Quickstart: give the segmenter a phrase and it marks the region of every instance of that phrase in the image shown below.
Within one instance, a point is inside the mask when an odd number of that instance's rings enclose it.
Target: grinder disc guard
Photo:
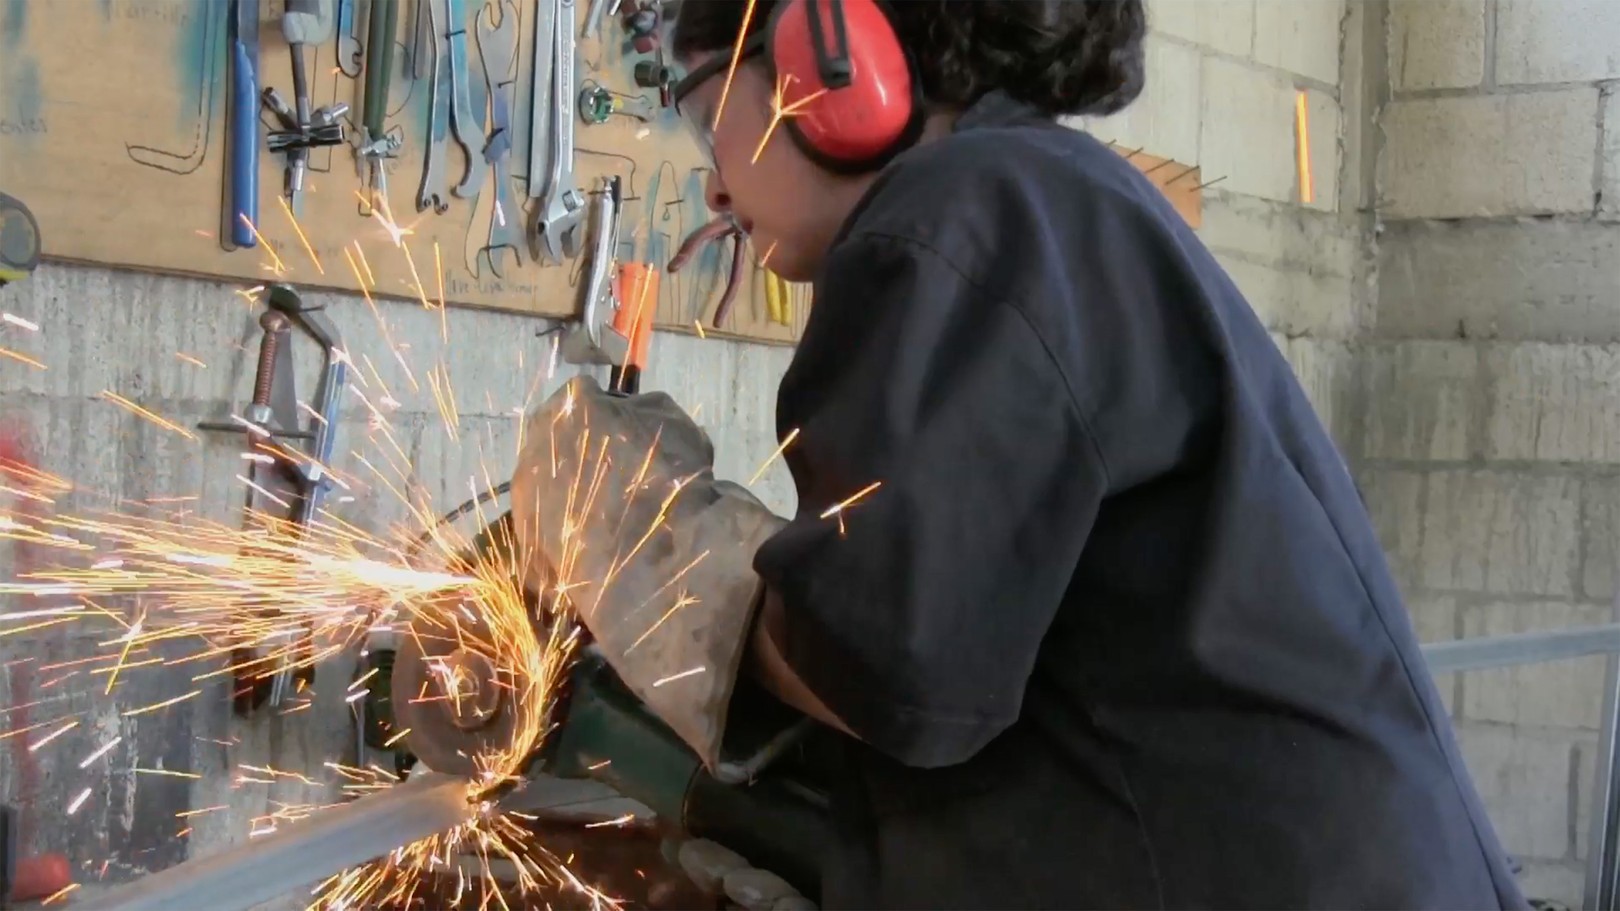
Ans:
[[[471,777],[486,770],[475,758],[507,750],[517,734],[518,715],[511,696],[516,690],[511,672],[497,661],[492,637],[476,606],[459,598],[445,598],[418,612],[398,648],[391,683],[391,694],[398,731],[404,731],[405,744],[414,755],[434,771]]]

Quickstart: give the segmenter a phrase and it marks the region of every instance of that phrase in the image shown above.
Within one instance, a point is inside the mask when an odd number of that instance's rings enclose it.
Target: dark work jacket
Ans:
[[[850,772],[835,801],[839,841],[822,877],[827,907],[1026,908],[1498,908],[1525,904],[1463,764],[1392,577],[1348,471],[1284,359],[1236,287],[1155,187],[1105,145],[993,95],[966,113],[953,134],[908,152],[885,170],[842,230],[815,284],[814,309],[778,396],[778,433],[801,432],[786,454],[800,497],[797,518],[758,552],[755,567],[785,602],[785,658],[862,741],[848,743]],[[876,482],[879,486],[829,517],[828,509]]]

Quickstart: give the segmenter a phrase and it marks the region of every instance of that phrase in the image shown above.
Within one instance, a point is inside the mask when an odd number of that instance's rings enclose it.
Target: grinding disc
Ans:
[[[433,610],[413,620],[411,630],[401,637],[392,674],[391,691],[397,729],[406,731],[404,742],[411,753],[435,772],[471,776],[483,771],[474,758],[508,748],[516,734],[517,714],[510,698],[513,688],[509,673],[502,672],[492,659],[489,632],[473,610],[459,610],[453,603],[448,606],[454,615]]]

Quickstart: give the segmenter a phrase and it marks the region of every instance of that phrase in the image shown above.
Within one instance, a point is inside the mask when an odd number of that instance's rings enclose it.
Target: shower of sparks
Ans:
[[[1301,202],[1307,204],[1312,202],[1314,196],[1310,157],[1308,118],[1308,100],[1305,90],[1297,90],[1296,94],[1295,117],[1298,175]]]
[[[757,163],[772,136],[783,120],[803,113],[806,106],[826,93],[828,89],[822,88],[790,103],[785,102],[787,90],[797,78],[789,74],[783,74],[778,80],[772,99],[772,117],[759,141],[750,163]]]
[[[846,509],[862,500],[881,486],[881,482],[873,482],[845,499],[824,510],[820,515],[820,519],[826,519],[841,515]]]
[[[741,58],[756,5],[755,0],[748,0],[733,48],[720,96],[711,125],[711,131],[717,130]]]
[[[557,365],[557,336],[545,358],[516,356],[518,372],[535,374],[518,402],[457,394],[442,354],[414,365],[374,300],[378,276],[359,239],[340,248],[376,323],[375,339],[402,368],[391,389],[368,355],[338,350],[329,353],[350,365],[348,393],[364,407],[370,430],[351,443],[344,471],[321,463],[244,419],[243,492],[260,488],[259,505],[220,521],[202,514],[198,496],[178,495],[119,501],[46,471],[0,456],[0,545],[28,545],[29,567],[0,577],[0,640],[42,629],[70,628],[91,651],[56,664],[39,664],[41,700],[0,707],[0,736],[43,756],[57,753],[83,771],[201,780],[199,772],[143,767],[109,761],[125,736],[91,735],[97,716],[59,693],[81,684],[92,704],[115,707],[114,720],[193,710],[219,697],[221,682],[238,688],[354,653],[374,629],[406,630],[421,642],[441,637],[487,656],[516,719],[511,738],[473,757],[465,823],[331,878],[316,889],[313,908],[336,909],[407,903],[462,856],[476,857],[482,877],[463,874],[462,889],[483,892],[478,908],[509,907],[489,873],[491,861],[504,860],[517,870],[516,892],[562,894],[574,905],[613,906],[615,901],[581,881],[524,823],[534,817],[500,811],[498,798],[518,780],[549,731],[548,717],[582,640],[575,614],[594,611],[618,575],[665,523],[685,483],[641,486],[654,451],[623,453],[630,472],[641,466],[617,517],[600,506],[608,440],[585,425],[575,439],[552,438],[552,452],[572,446],[580,457],[578,473],[555,481],[568,490],[561,555],[548,555],[555,577],[535,592],[519,537],[495,507],[473,507],[465,523],[494,533],[477,539],[441,517],[448,506],[428,492],[419,471],[423,414],[447,445],[477,448],[479,470],[449,486],[488,491],[500,477],[483,463],[493,437],[462,429],[459,402],[480,402],[483,415],[517,415],[517,451],[524,451],[526,418]],[[233,765],[231,787],[313,788],[309,796],[270,804],[249,829],[258,836],[397,783],[394,772],[372,765],[327,762],[318,776],[260,765]],[[441,335],[451,345],[440,253],[413,255],[411,234],[380,203],[371,210],[387,239],[386,255],[401,257],[411,276],[387,291],[439,312]],[[297,524],[266,511],[274,500],[259,472],[270,463],[296,466],[330,480],[334,490],[308,524]],[[579,578],[580,557],[591,523],[606,523],[632,545],[612,560],[603,579]],[[201,446],[192,429],[111,389],[99,397],[154,427]],[[373,531],[353,524],[342,504],[373,497],[403,513],[401,520]],[[638,643],[665,633],[664,620],[697,600],[677,588],[686,566],[665,584],[674,606],[648,618]],[[647,529],[622,529],[632,501],[649,497],[659,506]],[[188,832],[190,819],[228,809],[224,803],[178,812],[176,828]],[[345,701],[364,699],[376,671],[346,685]],[[107,789],[85,786],[65,809],[70,815]],[[58,703],[76,706],[44,720],[19,711]],[[250,308],[262,307],[264,285],[233,291]],[[290,270],[261,235],[260,246],[278,277]],[[0,330],[37,331],[34,323],[4,313]],[[315,707],[313,692],[302,692],[283,709],[295,713]],[[706,672],[700,667],[657,681],[660,686]],[[175,359],[204,368],[198,354],[176,351]],[[298,409],[311,424],[324,419],[305,402]],[[414,396],[412,410],[396,417],[401,396]],[[431,261],[435,275],[417,275],[416,264]],[[794,432],[765,463],[774,462],[797,436]],[[838,506],[847,507],[876,488],[875,483]],[[409,740],[410,730],[393,730],[391,742]],[[231,750],[237,741],[199,738]],[[778,120],[797,108],[778,104]],[[315,251],[298,231],[313,264]]]

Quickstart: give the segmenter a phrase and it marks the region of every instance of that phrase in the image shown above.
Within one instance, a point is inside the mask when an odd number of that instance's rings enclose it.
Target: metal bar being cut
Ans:
[[[432,773],[413,776],[407,783],[315,815],[272,834],[205,857],[198,858],[146,876],[128,886],[75,906],[90,911],[177,911],[181,909],[224,911],[244,909],[312,886],[333,875],[415,841],[447,830],[469,819],[466,780]]]
[[[1425,644],[1421,649],[1431,672],[1435,675],[1539,663],[1620,652],[1620,623],[1495,637],[1483,637]]]

